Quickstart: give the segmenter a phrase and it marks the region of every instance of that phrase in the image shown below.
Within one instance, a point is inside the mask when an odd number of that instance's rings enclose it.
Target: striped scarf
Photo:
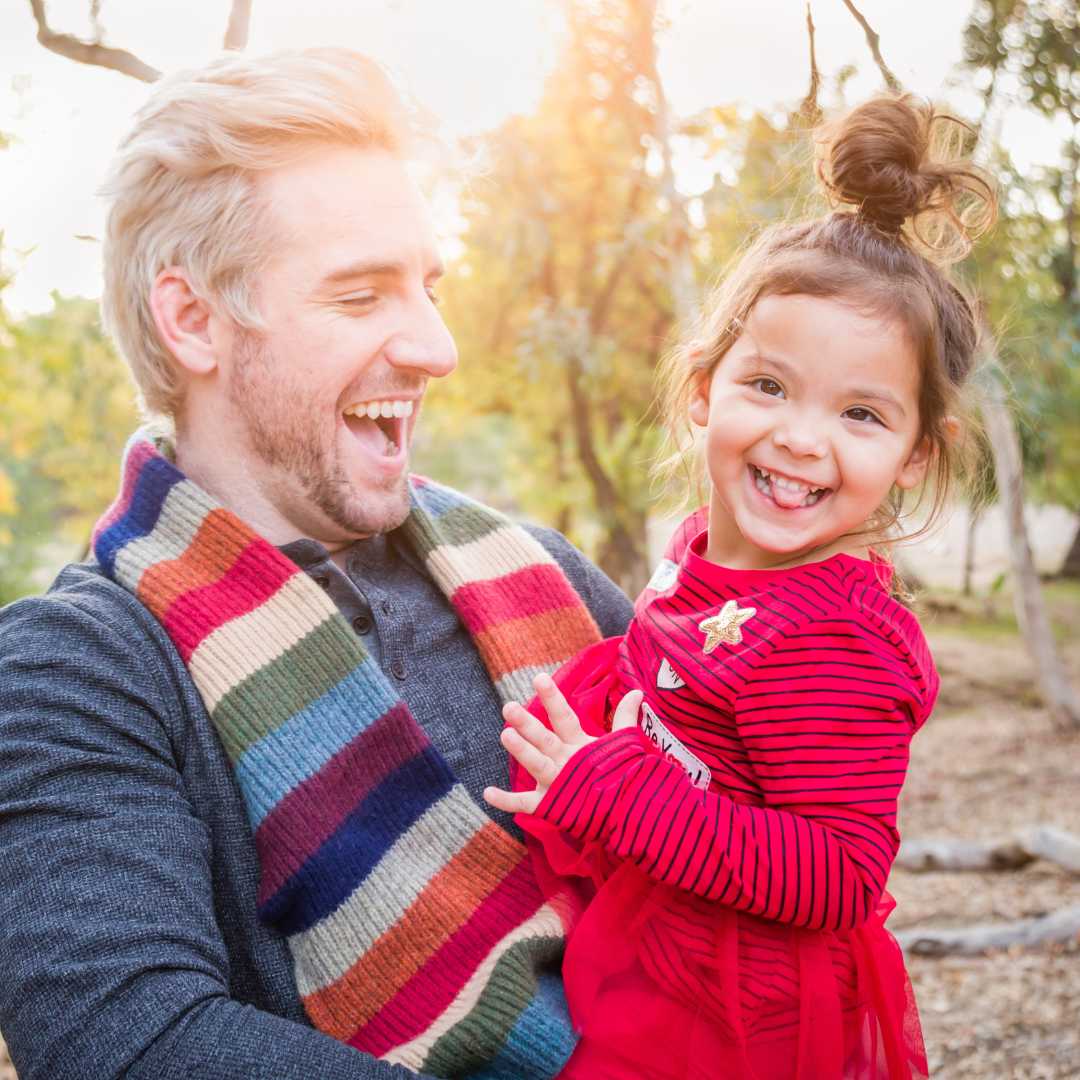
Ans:
[[[279,551],[185,477],[174,464],[171,446],[141,430],[126,447],[119,496],[94,530],[93,552],[108,575],[135,595],[159,619],[186,664],[235,772],[260,858],[259,916],[287,937],[306,1014],[318,1029],[378,1057],[441,1077],[544,1079],[556,1075],[575,1044],[558,975],[566,913],[540,894],[525,847],[493,822],[467,793],[325,592]],[[468,629],[502,700],[529,698],[533,673],[551,670],[599,636],[596,624],[558,566],[535,539],[500,515],[448,489],[414,477],[405,535]]]

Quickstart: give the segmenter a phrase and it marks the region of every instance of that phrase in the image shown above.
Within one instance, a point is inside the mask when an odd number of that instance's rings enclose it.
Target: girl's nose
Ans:
[[[776,427],[773,433],[773,441],[776,446],[785,449],[794,457],[820,459],[827,454],[827,442],[819,426],[810,417],[799,421],[791,420]]]

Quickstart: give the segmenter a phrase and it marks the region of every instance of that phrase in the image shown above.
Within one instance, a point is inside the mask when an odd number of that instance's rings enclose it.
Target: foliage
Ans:
[[[432,393],[423,458],[445,477],[450,445],[462,437],[480,460],[498,462],[497,494],[573,535],[625,588],[639,587],[646,577],[645,524],[651,501],[648,471],[659,444],[659,427],[652,412],[655,368],[674,331],[672,205],[664,186],[654,25],[640,0],[569,3],[566,48],[534,115],[512,118],[473,147],[487,168],[460,193],[462,250],[446,288],[446,313],[462,353],[462,372]],[[790,213],[806,171],[791,155],[805,155],[805,133],[787,131],[784,122],[756,115],[745,119],[732,107],[706,110],[670,134],[679,152],[710,163],[712,186],[687,204],[690,251],[704,278],[711,277],[758,224]],[[457,479],[475,486],[475,474]]]
[[[125,371],[100,329],[96,302],[61,297],[54,294],[54,306],[48,313],[13,322],[0,311],[0,604],[35,587],[34,572],[51,547],[75,555],[85,546],[91,524],[114,495],[122,443],[135,424],[134,394]]]
[[[1072,5],[1046,0],[978,0],[965,30],[965,65],[977,75],[991,113],[994,102],[1001,97],[1068,127],[1059,162],[1022,176],[999,149],[991,163],[1004,193],[1000,223],[992,236],[981,244],[976,259],[979,287],[993,325],[999,330],[1002,357],[1007,363],[1021,417],[1026,466],[1034,494],[1080,508],[1080,440],[1075,419],[1080,413],[1080,298],[1076,292],[1080,260],[1080,73],[1080,22]]]

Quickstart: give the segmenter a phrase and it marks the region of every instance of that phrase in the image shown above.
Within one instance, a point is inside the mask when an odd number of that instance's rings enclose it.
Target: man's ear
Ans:
[[[933,445],[929,436],[923,436],[916,444],[907,460],[902,466],[896,478],[896,485],[902,489],[909,490],[921,483],[925,477],[933,455]]]
[[[698,375],[692,394],[689,406],[689,418],[692,423],[703,428],[708,425],[710,407],[709,399],[711,384],[711,372]]]
[[[171,267],[160,271],[151,288],[149,301],[156,328],[164,345],[185,371],[193,375],[207,375],[216,369],[221,342],[214,340],[221,325],[216,319],[210,305],[194,291],[184,269]]]

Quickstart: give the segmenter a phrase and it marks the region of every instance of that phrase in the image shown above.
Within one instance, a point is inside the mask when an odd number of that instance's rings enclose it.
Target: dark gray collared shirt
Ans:
[[[498,740],[502,724],[500,702],[473,641],[446,598],[398,530],[354,543],[346,554],[344,572],[319,542],[305,538],[283,546],[280,550],[325,589],[409,707],[413,715],[473,797],[493,819],[517,834],[509,816],[491,808],[481,799],[484,786],[508,786],[508,759]],[[604,637],[624,632],[632,611],[624,594],[557,531],[526,526],[562,568],[595,617]]]

